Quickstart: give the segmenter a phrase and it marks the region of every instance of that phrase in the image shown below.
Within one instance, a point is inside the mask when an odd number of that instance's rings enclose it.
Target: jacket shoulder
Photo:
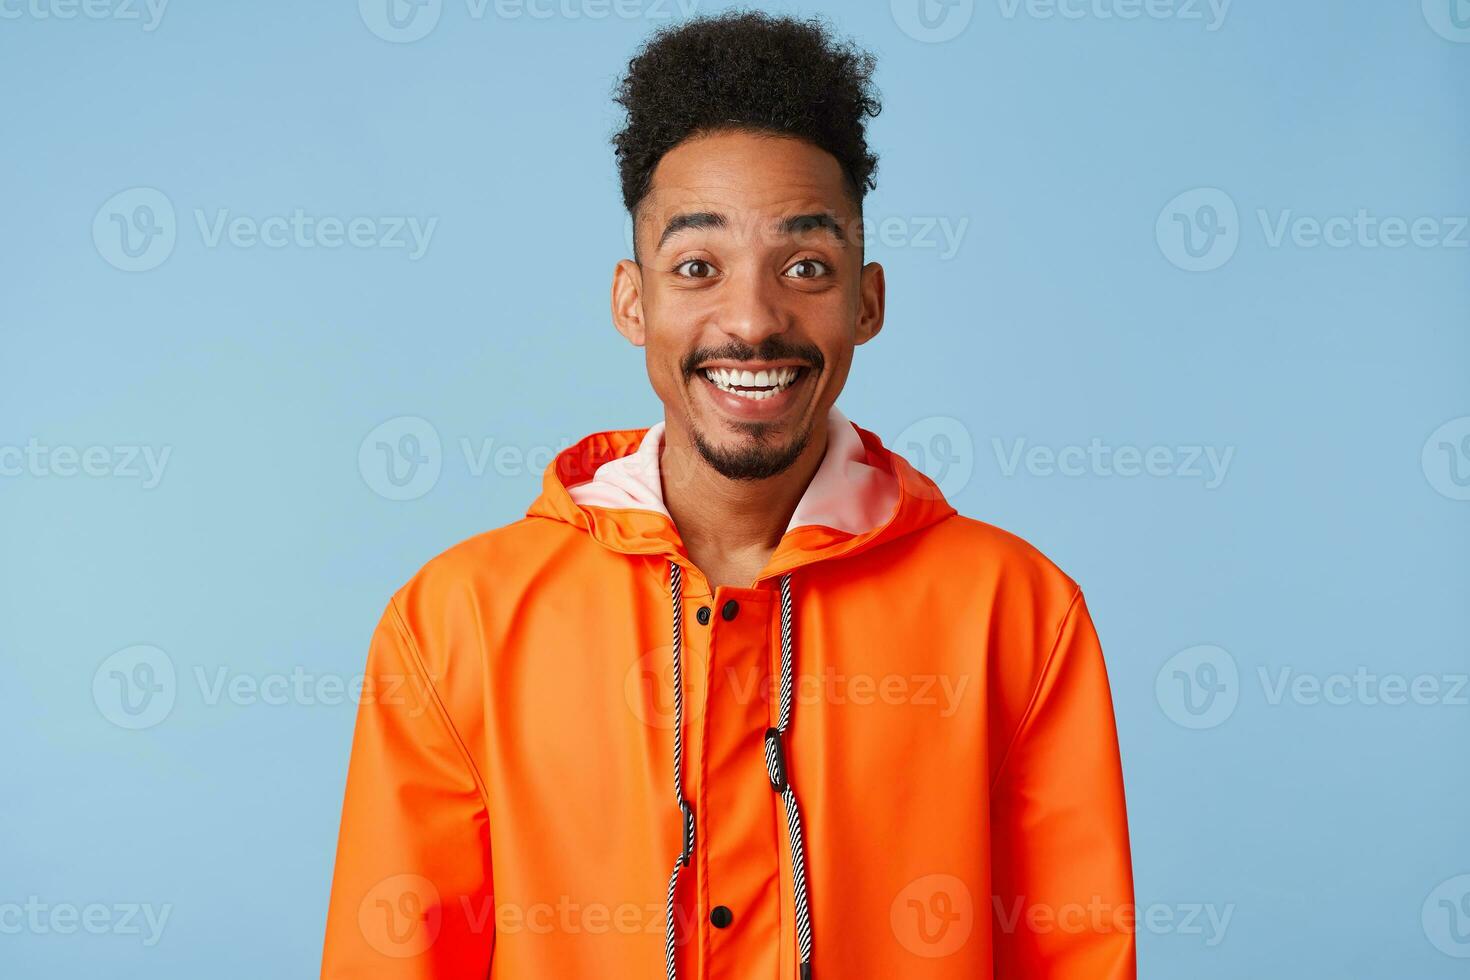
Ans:
[[[955,513],[936,528],[950,560],[957,565],[956,571],[967,570],[984,582],[1021,588],[1047,595],[1061,596],[1066,603],[1079,589],[1078,583],[1043,552],[1021,536],[989,523]]]
[[[533,555],[557,534],[554,523],[526,517],[511,523],[475,534],[446,548],[425,562],[397,591],[396,597],[439,595],[455,591],[468,584],[494,576],[514,575],[516,567],[526,563],[527,556]]]
[[[457,677],[476,670],[486,650],[468,648],[484,641],[486,627],[500,618],[495,614],[505,596],[514,596],[534,582],[538,567],[557,549],[560,532],[557,523],[525,517],[517,521],[476,534],[443,550],[420,567],[390,598],[390,611],[402,624],[432,678]]]

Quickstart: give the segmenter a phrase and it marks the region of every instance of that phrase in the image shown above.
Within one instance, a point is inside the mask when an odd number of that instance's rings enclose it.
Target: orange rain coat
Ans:
[[[1123,788],[1108,682],[1097,638],[1079,587],[1021,538],[956,513],[933,482],[833,407],[826,453],[769,563],[750,587],[709,587],[664,508],[659,469],[663,427],[595,433],[555,456],[524,519],[469,539],[435,558],[392,597],[372,639],[353,741],[325,934],[323,978],[650,978],[670,971],[687,980],[858,980],[864,978],[1131,980],[1135,975],[1133,897]]]

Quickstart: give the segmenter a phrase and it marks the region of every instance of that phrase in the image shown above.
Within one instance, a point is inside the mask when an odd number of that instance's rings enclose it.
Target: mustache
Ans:
[[[793,343],[773,336],[767,338],[757,347],[735,341],[716,347],[694,349],[682,359],[681,370],[686,381],[692,378],[699,364],[712,360],[733,360],[757,362],[764,361],[795,360],[820,373],[825,364],[825,358],[820,349],[814,345]]]

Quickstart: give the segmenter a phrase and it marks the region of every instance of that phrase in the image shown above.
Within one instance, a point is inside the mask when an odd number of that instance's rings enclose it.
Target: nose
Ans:
[[[752,347],[757,346],[768,336],[788,330],[791,318],[781,301],[779,284],[770,281],[770,277],[755,268],[732,273],[723,290],[717,325],[726,334],[739,339]]]

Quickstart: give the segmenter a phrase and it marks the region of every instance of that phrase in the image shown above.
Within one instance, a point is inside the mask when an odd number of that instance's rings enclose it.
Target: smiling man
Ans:
[[[871,56],[835,40],[820,23],[737,13],[690,21],[656,34],[631,63],[617,95],[628,121],[615,140],[625,203],[634,219],[635,256],[615,269],[611,313],[619,333],[641,348],[665,418],[651,427],[593,433],[554,458],[524,519],[469,539],[434,559],[393,596],[373,638],[352,749],[326,932],[323,977],[674,978],[783,980],[881,978],[1130,980],[1134,975],[1133,896],[1123,790],[1106,667],[1079,587],[1023,540],[956,512],[932,481],[835,407],[859,347],[884,326],[884,271],[862,255],[862,200],[875,183],[864,123],[878,111]]]

